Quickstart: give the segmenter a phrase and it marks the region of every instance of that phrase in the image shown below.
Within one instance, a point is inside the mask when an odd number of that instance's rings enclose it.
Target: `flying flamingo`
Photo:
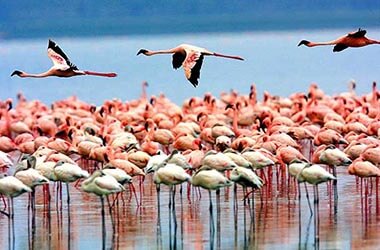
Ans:
[[[310,47],[326,45],[335,45],[333,49],[333,52],[339,52],[349,47],[361,47],[373,44],[380,44],[380,40],[375,40],[365,37],[366,31],[359,28],[358,31],[351,32],[346,35],[331,41],[325,42],[312,42],[305,40],[300,41],[299,45],[297,46],[304,45]]]
[[[166,50],[161,50],[153,51],[145,49],[140,49],[136,55],[143,54],[149,56],[160,54],[173,54],[172,65],[174,69],[178,69],[182,65],[184,69],[186,77],[194,87],[197,87],[200,76],[200,71],[202,64],[204,56],[211,56],[222,57],[239,60],[245,60],[238,56],[233,56],[221,54],[209,51],[207,49],[187,44],[182,44],[174,48]]]
[[[83,75],[90,75],[106,77],[115,77],[118,75],[115,73],[104,73],[89,71],[83,71],[78,69],[76,65],[73,64],[62,50],[56,43],[49,39],[48,48],[47,50],[49,58],[52,60],[54,65],[48,71],[38,74],[30,74],[19,70],[15,70],[10,76],[17,75],[20,77],[25,77],[42,78],[51,76],[64,77],[69,77]]]

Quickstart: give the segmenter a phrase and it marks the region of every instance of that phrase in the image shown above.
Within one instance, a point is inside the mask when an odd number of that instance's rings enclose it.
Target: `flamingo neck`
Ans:
[[[169,49],[167,50],[163,50],[151,51],[147,51],[145,55],[150,56],[158,54],[171,54],[177,52],[173,49]]]
[[[333,45],[337,43],[334,41],[329,41],[327,42],[311,42],[306,46],[311,47],[318,46]]]
[[[238,111],[236,107],[233,111],[233,129],[236,135],[237,133],[238,135]]]
[[[22,77],[37,78],[42,78],[46,77],[51,76],[51,73],[48,71],[43,73],[37,74],[35,74],[27,73],[24,72],[18,76]]]

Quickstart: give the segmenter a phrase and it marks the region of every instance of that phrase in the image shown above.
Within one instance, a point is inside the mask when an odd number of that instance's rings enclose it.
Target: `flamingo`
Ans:
[[[159,194],[160,190],[160,183],[164,184],[170,187],[169,192],[169,198],[170,196],[169,205],[169,209],[171,208],[174,212],[175,206],[174,207],[175,198],[175,185],[182,184],[183,182],[190,181],[191,177],[189,174],[187,174],[184,168],[174,163],[168,163],[173,157],[173,156],[178,154],[178,151],[174,151],[156,167],[151,167],[147,170],[154,171],[153,180],[156,185],[157,193],[157,197],[158,207],[160,207],[160,198]]]
[[[35,187],[39,185],[49,184],[49,180],[47,178],[40,174],[40,172],[35,169],[37,161],[36,157],[34,156],[26,156],[21,162],[16,169],[14,176],[21,181],[26,185],[32,190],[29,202],[31,209],[34,214],[35,208]],[[23,161],[26,160],[26,169],[23,162]]]
[[[62,160],[61,160],[56,163],[56,164],[54,168],[54,173],[57,179],[57,181],[64,182],[66,183],[67,195],[67,202],[69,205],[70,201],[69,184],[70,182],[74,182],[81,178],[85,178],[89,177],[89,173],[86,171],[81,169],[78,165],[74,164],[68,163]]]
[[[314,213],[317,215],[314,217],[315,229],[315,239],[317,240],[319,237],[319,199],[318,184],[332,180],[338,179],[319,165],[317,164],[308,164],[298,173],[297,178],[298,182],[306,182],[310,184],[314,185]]]
[[[0,177],[0,194],[4,195],[8,197],[8,202],[10,205],[8,208],[8,213],[4,212],[5,211],[0,211],[2,213],[9,217],[9,218],[12,222],[13,233],[14,235],[14,209],[13,198],[18,196],[26,192],[32,192],[32,189],[27,186],[21,181],[15,177],[13,176],[8,176],[5,174],[1,174]],[[9,234],[10,232],[11,223],[9,226]]]
[[[161,50],[153,51],[145,49],[140,49],[136,55],[143,54],[149,56],[160,54],[173,54],[172,65],[174,69],[178,69],[182,66],[185,72],[185,75],[188,80],[194,87],[198,87],[198,80],[200,77],[200,70],[203,62],[204,56],[211,56],[222,57],[239,60],[244,60],[243,57],[226,55],[212,52],[204,48],[199,47],[187,44],[182,44],[178,46],[167,50]]]
[[[171,163],[181,167],[186,170],[188,169],[192,169],[192,168],[191,164],[189,164],[186,158],[182,153],[177,150],[173,150],[171,154],[171,155],[167,161],[167,163]]]
[[[13,164],[13,163],[11,158],[9,154],[5,153],[2,151],[0,151],[0,169],[1,167],[5,167],[7,168],[14,165]]]
[[[335,45],[333,49],[333,52],[339,52],[349,47],[361,47],[373,44],[380,44],[380,40],[375,40],[365,37],[366,31],[359,28],[358,31],[351,32],[346,35],[339,38],[338,39],[326,42],[312,42],[305,40],[300,41],[299,45],[297,46],[304,45],[310,47],[328,45]]]
[[[262,179],[257,176],[253,170],[248,168],[237,166],[231,172],[231,174],[230,179],[236,183],[240,184],[243,188],[244,198],[248,197],[248,196],[251,192],[252,194],[254,189],[261,189],[261,188],[264,184]],[[251,187],[252,191],[248,193],[247,192],[247,187]],[[251,200],[254,200],[253,196]]]
[[[210,167],[206,165],[203,165],[202,167],[197,170],[194,174],[191,179],[191,184],[195,186],[199,186],[203,188],[208,190],[209,194],[209,204],[210,214],[212,214],[212,203],[211,190],[218,190],[223,187],[230,186],[232,185],[232,182],[221,173],[214,168]]]
[[[252,164],[238,152],[232,149],[227,149],[223,151],[223,154],[228,156],[237,166],[247,168],[252,168]]]
[[[297,179],[298,174],[309,164],[308,161],[300,160],[302,159],[295,158],[289,163],[288,167],[288,171],[290,175]],[[309,197],[308,190],[306,184],[306,182],[304,182],[304,184],[307,200],[311,215],[313,214]],[[301,206],[301,190],[300,183],[298,180],[297,184],[298,186],[298,190],[299,208],[299,212],[300,214]]]
[[[16,75],[20,77],[26,77],[41,78],[53,76],[62,77],[69,77],[83,75],[90,75],[106,77],[115,77],[118,75],[115,73],[102,73],[90,71],[83,71],[78,69],[77,66],[72,63],[67,56],[62,50],[56,43],[49,39],[47,52],[49,57],[53,62],[54,65],[47,71],[39,74],[32,74],[24,72],[19,70],[15,70],[11,75],[12,76]]]
[[[101,170],[96,170],[92,175],[82,182],[81,189],[86,192],[95,194],[100,197],[101,201],[102,211],[101,209],[102,219],[102,224],[103,234],[105,234],[105,224],[104,217],[105,213],[104,210],[104,196],[108,196],[108,195],[114,193],[118,193],[124,191],[125,189],[122,184],[119,183],[113,176],[106,174]],[[111,211],[111,207],[109,207],[110,217],[111,215],[112,226],[114,224]],[[108,197],[107,198],[108,204],[109,204]]]
[[[319,157],[319,162],[323,164],[328,164],[331,168],[332,166],[333,174],[336,178],[336,166],[342,166],[340,165],[346,166],[351,165],[352,161],[346,154],[339,149],[337,148],[333,145],[328,145],[321,153]],[[334,194],[334,202],[337,202],[338,197],[337,188],[337,180],[333,180]]]

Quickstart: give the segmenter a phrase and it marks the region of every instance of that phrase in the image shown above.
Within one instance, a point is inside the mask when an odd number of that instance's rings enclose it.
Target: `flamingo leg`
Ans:
[[[3,214],[9,218],[10,216],[10,202],[8,197],[8,213],[6,212],[5,211],[7,207],[4,197],[2,196],[3,201],[5,205],[5,206],[4,210],[0,210],[0,213]]]
[[[102,244],[103,248],[101,249],[105,249],[106,233],[105,218],[104,201],[104,197],[102,196],[100,196],[101,204],[101,208],[102,224]]]
[[[299,227],[299,244],[301,241],[302,232],[301,223],[301,186],[299,182],[297,182],[298,188],[298,198],[299,202],[298,211]]]
[[[3,195],[0,195],[1,198],[3,202],[4,206],[4,210],[7,208],[7,204]]]
[[[156,189],[157,193],[156,191],[157,195],[157,205],[159,209],[160,207],[160,184],[158,184],[156,185]]]
[[[338,199],[337,184],[337,180],[333,180],[334,194],[334,204],[336,204]],[[336,177],[337,177],[336,170],[336,166],[334,165],[332,166],[333,172],[333,176]]]
[[[109,213],[111,218],[112,227],[114,230],[115,226],[114,219],[112,213],[112,207],[109,200],[109,199],[108,195],[106,198],[109,209]]]
[[[140,204],[137,197],[136,190],[133,184],[133,183],[128,184],[130,185],[133,195],[134,194],[136,201],[137,206],[140,206]]]
[[[318,187],[316,184],[314,187],[314,210],[315,214],[314,219],[314,232],[315,244],[316,246],[319,245],[319,207],[318,209],[319,203],[319,198]]]
[[[69,189],[69,185],[70,184],[66,183],[67,197],[67,201],[68,207],[70,204],[70,196]]]
[[[310,210],[311,215],[310,216],[314,215],[313,214],[312,207],[311,209],[311,204],[308,191],[307,186],[305,181],[304,183],[305,190],[307,201],[308,201],[308,205]],[[299,195],[300,197],[300,194]]]

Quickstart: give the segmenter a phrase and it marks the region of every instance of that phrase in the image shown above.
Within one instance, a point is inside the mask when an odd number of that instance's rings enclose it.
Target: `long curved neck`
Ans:
[[[176,49],[174,48],[170,49],[164,50],[151,51],[147,51],[146,54],[148,56],[159,54],[171,54],[176,52]]]
[[[33,74],[24,72],[18,76],[22,77],[37,78],[42,78],[50,76],[52,76],[51,72],[49,71],[48,71],[41,73],[37,74]]]
[[[337,41],[335,40],[331,41],[323,42],[310,42],[307,46],[311,47],[318,46],[332,45],[337,44]]]
[[[238,134],[238,111],[236,107],[233,111],[233,130],[235,134]]]

